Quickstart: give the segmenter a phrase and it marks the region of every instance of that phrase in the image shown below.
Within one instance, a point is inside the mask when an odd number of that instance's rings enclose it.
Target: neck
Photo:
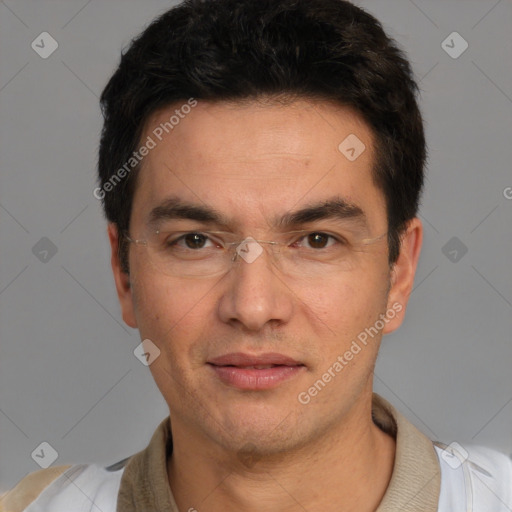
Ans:
[[[234,510],[254,511],[289,512],[308,510],[321,510],[325,512],[370,512],[376,510],[385,493],[391,478],[395,451],[395,442],[393,438],[379,429],[371,419],[371,396],[361,405],[355,404],[346,416],[346,421],[340,421],[334,428],[292,452],[259,458],[247,458],[240,464],[240,457],[212,444],[211,439],[193,433],[173,417],[172,421],[173,451],[167,466],[170,486],[179,509],[186,511],[192,510],[216,512]]]

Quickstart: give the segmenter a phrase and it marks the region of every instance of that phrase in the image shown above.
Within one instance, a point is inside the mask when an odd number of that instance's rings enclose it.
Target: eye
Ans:
[[[191,232],[183,235],[174,240],[169,240],[166,244],[170,247],[176,246],[185,249],[190,249],[194,250],[201,249],[205,248],[205,244],[209,241],[212,242],[208,236],[202,233],[196,232]],[[181,244],[182,241],[185,245]]]
[[[332,246],[336,242],[340,242],[335,237],[326,233],[322,232],[313,232],[306,235],[300,239],[300,243],[305,240],[308,245],[306,248],[319,249],[324,249]],[[332,243],[329,243],[331,239]]]

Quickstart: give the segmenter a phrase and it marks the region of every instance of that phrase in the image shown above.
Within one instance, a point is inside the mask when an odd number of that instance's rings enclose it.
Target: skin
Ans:
[[[291,279],[275,270],[267,252],[250,264],[240,264],[222,276],[194,279],[161,275],[147,259],[147,249],[130,243],[130,276],[122,272],[117,254],[117,226],[107,227],[112,248],[112,265],[124,321],[158,346],[161,353],[149,368],[170,409],[174,452],[167,462],[170,486],[180,510],[308,511],[375,511],[389,484],[394,461],[395,441],[371,422],[373,370],[382,335],[394,331],[401,324],[412,287],[422,239],[422,225],[417,218],[411,220],[403,237],[399,259],[390,269],[386,239],[360,255],[350,270],[332,274],[326,279]],[[269,240],[269,218],[336,195],[358,206],[365,212],[370,233],[377,236],[387,231],[384,195],[373,182],[371,170],[374,157],[372,132],[359,116],[347,108],[320,101],[297,100],[284,105],[276,102],[210,103],[201,101],[144,159],[133,202],[130,233],[142,233],[151,209],[171,195],[217,209],[230,219],[229,228],[241,236]],[[223,384],[205,361],[230,352],[279,352],[303,363],[307,369],[272,390],[244,391]],[[404,308],[306,406],[297,400],[298,393],[308,390],[350,346],[352,341],[397,302]],[[353,163],[338,151],[338,144],[354,133],[367,148]],[[153,114],[141,140],[145,140],[155,126],[170,118],[176,104]],[[306,228],[333,230],[332,221],[319,221]],[[189,222],[183,229],[199,229],[197,222]]]

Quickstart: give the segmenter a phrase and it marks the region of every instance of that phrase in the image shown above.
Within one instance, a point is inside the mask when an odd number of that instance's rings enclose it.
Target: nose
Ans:
[[[259,244],[251,238],[249,243],[242,243],[237,249],[235,255],[235,261],[225,281],[226,287],[219,301],[218,312],[222,321],[226,323],[243,325],[247,330],[254,331],[261,330],[267,323],[276,324],[287,323],[293,314],[293,294],[284,281],[283,277],[275,266],[270,248],[264,247],[268,244]]]

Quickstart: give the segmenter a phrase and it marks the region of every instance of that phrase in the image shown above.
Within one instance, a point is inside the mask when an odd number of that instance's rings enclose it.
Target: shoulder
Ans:
[[[68,512],[71,504],[81,510],[89,510],[91,502],[105,512],[115,512],[119,487],[126,460],[106,468],[102,467],[96,464],[79,464],[54,467],[31,473],[22,479],[14,488],[0,496],[0,512],[18,512],[36,510],[52,510],[52,512]]]
[[[512,507],[512,459],[502,453],[489,448],[473,445],[464,445],[454,442],[449,445],[438,443],[434,444],[439,459],[441,471],[441,485],[440,510],[459,510],[461,503],[465,502],[469,509],[476,512],[493,510],[493,512],[510,511]]]
[[[0,496],[0,512],[15,512],[22,511],[37,498],[39,494],[71,466],[58,466],[40,470],[29,474],[25,477],[13,488]]]

